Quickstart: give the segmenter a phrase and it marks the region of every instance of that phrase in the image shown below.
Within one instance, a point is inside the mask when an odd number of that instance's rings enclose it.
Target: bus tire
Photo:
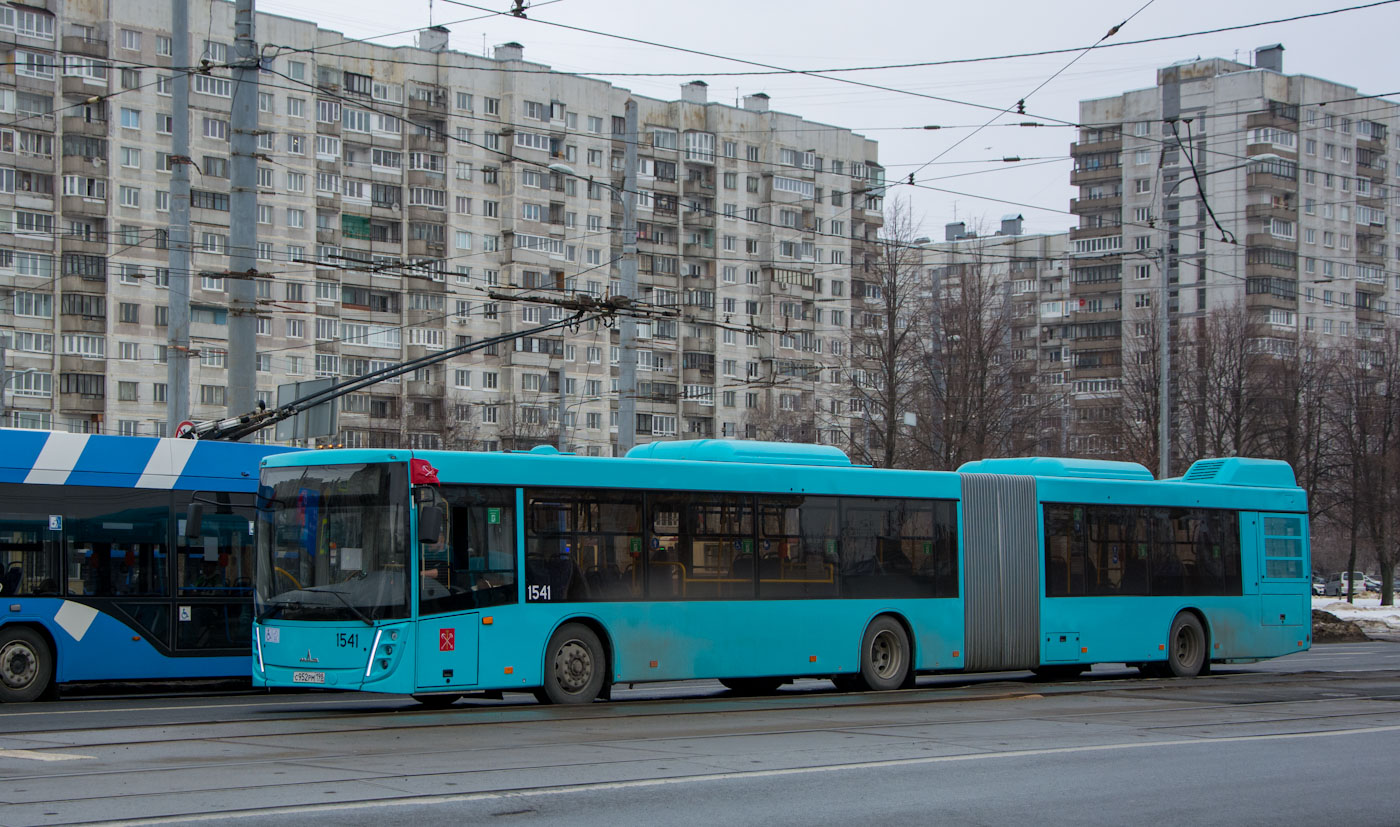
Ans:
[[[541,702],[560,704],[589,704],[597,698],[605,681],[607,666],[603,648],[596,634],[586,626],[576,623],[566,623],[551,636],[545,653],[544,684],[535,694]]]
[[[55,661],[51,648],[41,635],[32,629],[21,626],[7,626],[0,629],[0,702],[12,703],[34,701],[50,691]]]
[[[880,616],[871,622],[864,633],[861,646],[860,669],[860,678],[865,687],[872,690],[881,691],[898,689],[904,684],[911,666],[910,647],[908,637],[902,625],[889,616]]]
[[[1166,669],[1172,677],[1194,677],[1201,674],[1206,658],[1207,653],[1205,633],[1200,621],[1192,612],[1180,612],[1174,619],[1170,629],[1167,648],[1168,656]]]
[[[445,694],[416,694],[411,697],[425,708],[432,709],[444,709],[451,706],[463,696],[459,694],[449,693]]]
[[[775,677],[759,677],[757,678],[728,678],[720,679],[720,683],[725,687],[736,694],[757,696],[773,694],[787,681],[783,678]]]

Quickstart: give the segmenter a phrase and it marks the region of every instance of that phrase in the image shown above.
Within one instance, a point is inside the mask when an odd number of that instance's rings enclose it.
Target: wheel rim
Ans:
[[[1188,625],[1183,625],[1178,631],[1175,646],[1177,661],[1183,666],[1191,666],[1195,664],[1199,654],[1200,642],[1194,628]]]
[[[576,694],[584,690],[592,680],[593,670],[593,656],[588,647],[578,640],[566,641],[557,651],[554,661],[554,671],[561,689],[570,694]]]
[[[14,689],[23,689],[32,684],[38,673],[38,655],[31,647],[20,641],[11,641],[0,648],[0,678],[7,687]]]
[[[902,664],[902,652],[894,633],[888,630],[881,630],[872,641],[870,649],[870,662],[872,669],[880,679],[890,679],[896,675]]]

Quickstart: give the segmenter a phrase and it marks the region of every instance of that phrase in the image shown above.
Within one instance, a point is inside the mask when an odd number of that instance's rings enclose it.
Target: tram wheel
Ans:
[[[569,623],[560,627],[551,637],[545,653],[544,684],[535,694],[541,703],[570,704],[587,704],[598,698],[605,682],[607,665],[602,644],[594,632],[582,624]]]
[[[720,679],[720,683],[732,692],[742,695],[770,695],[777,691],[780,686],[787,682],[784,678],[776,677],[760,677],[756,678],[728,678]]]
[[[27,627],[16,626],[0,628],[0,702],[26,702],[38,699],[50,690],[54,667],[53,654],[48,644],[40,634]]]
[[[910,644],[905,629],[890,616],[881,616],[873,620],[867,628],[862,639],[860,663],[860,678],[866,688],[879,691],[897,689],[903,686],[911,668]]]
[[[1193,677],[1201,674],[1206,660],[1206,636],[1200,621],[1193,613],[1181,612],[1174,619],[1169,632],[1167,669],[1174,677]]]

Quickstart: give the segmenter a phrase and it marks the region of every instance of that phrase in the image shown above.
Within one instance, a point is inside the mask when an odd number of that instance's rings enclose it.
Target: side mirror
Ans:
[[[187,541],[192,541],[202,537],[202,520],[204,512],[204,503],[192,502],[187,506],[184,536]]]
[[[437,505],[425,505],[419,510],[418,521],[418,541],[422,544],[435,544],[440,542],[445,520],[445,516],[443,508]]]

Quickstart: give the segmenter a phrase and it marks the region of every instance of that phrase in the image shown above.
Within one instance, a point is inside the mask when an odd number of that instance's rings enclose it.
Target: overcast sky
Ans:
[[[482,10],[447,0],[431,0],[431,20],[451,29],[451,49],[476,53],[508,40],[523,43],[526,58],[563,71],[592,75],[649,96],[675,100],[684,81],[699,78],[710,84],[710,100],[733,103],[737,95],[763,91],[772,96],[771,108],[857,131],[879,141],[879,156],[892,182],[918,170],[916,181],[960,194],[900,186],[890,196],[910,199],[925,234],[941,239],[943,224],[957,219],[994,225],[1005,212],[1024,213],[1028,232],[1059,232],[1071,227],[1068,146],[1074,139],[1073,128],[996,126],[1030,119],[1006,114],[974,135],[973,130],[1025,97],[1027,114],[1073,122],[1081,101],[1154,85],[1156,69],[1181,59],[1217,56],[1250,62],[1255,47],[1283,42],[1285,73],[1313,75],[1357,87],[1361,94],[1400,94],[1400,63],[1394,56],[1400,1],[1313,19],[1148,44],[1096,49],[1072,63],[1078,52],[966,64],[829,74],[898,90],[882,91],[804,75],[715,76],[706,73],[753,70],[752,66],[550,26],[547,21],[792,69],[812,70],[973,58],[1092,45],[1113,26],[1131,18],[1106,44],[1254,23],[1367,4],[1366,0],[1240,2],[1236,0],[1063,0],[1057,3],[1008,0],[999,3],[898,0],[883,2],[708,0],[700,4],[628,0],[536,0],[528,20],[484,15]],[[387,15],[384,0],[258,0],[258,10],[315,21],[323,27],[391,46],[414,43],[413,33],[393,34],[429,24],[430,0],[400,0]],[[684,78],[612,77],[609,72],[683,72]],[[467,0],[472,6],[504,11],[511,0]],[[961,101],[989,109],[929,99],[908,92]],[[1000,162],[1007,155],[1024,159],[1019,163]]]

